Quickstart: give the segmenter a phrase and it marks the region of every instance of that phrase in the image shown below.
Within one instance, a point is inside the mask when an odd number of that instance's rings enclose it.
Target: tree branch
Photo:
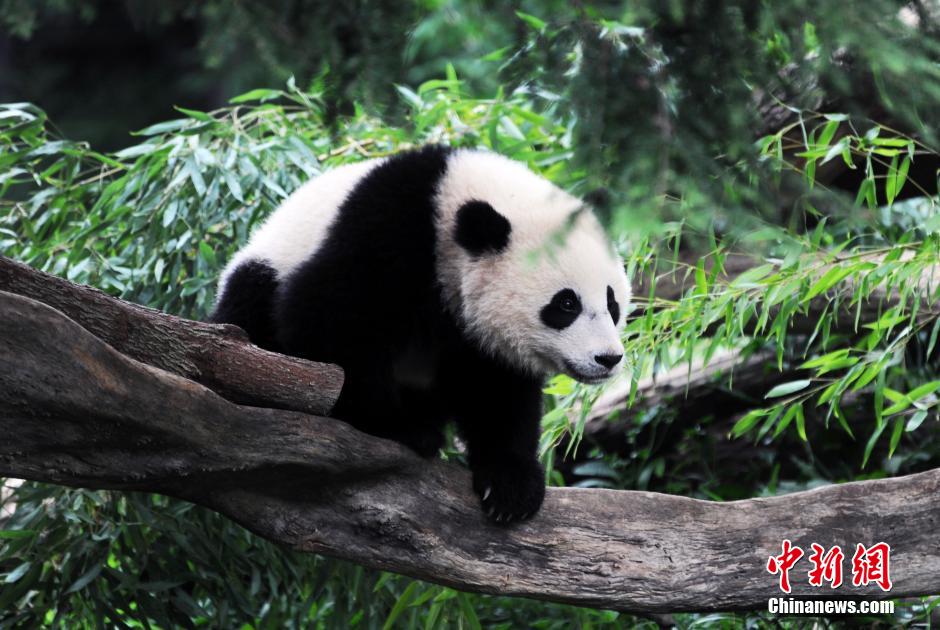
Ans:
[[[465,468],[440,461],[423,461],[399,444],[361,434],[342,422],[295,412],[235,405],[199,384],[125,356],[55,309],[25,297],[0,293],[0,474],[75,486],[159,492],[197,502],[226,515],[264,537],[306,551],[317,552],[463,589],[640,612],[762,608],[769,597],[780,596],[775,577],[765,571],[767,557],[778,554],[784,537],[807,549],[812,542],[849,549],[883,540],[891,544],[894,590],[887,594],[874,587],[813,590],[794,572],[794,596],[875,598],[910,596],[940,592],[940,551],[932,528],[940,517],[940,470],[894,479],[845,484],[779,497],[720,503],[642,492],[550,488],[542,512],[529,522],[508,527],[493,526],[483,517]],[[181,327],[205,326],[179,319],[165,333],[171,343]],[[128,306],[99,294],[108,312],[123,313]],[[83,305],[71,311],[94,321]]]
[[[0,255],[0,290],[32,298],[59,310],[118,351],[142,362],[200,383],[232,401],[244,404],[294,410],[315,414],[329,414],[342,386],[342,370],[338,366],[311,362],[265,351],[249,343],[246,334],[239,327],[194,322],[113,298],[94,288],[78,285],[34,269]]]

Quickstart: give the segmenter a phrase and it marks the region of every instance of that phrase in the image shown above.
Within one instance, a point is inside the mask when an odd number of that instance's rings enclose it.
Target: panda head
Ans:
[[[622,366],[623,348],[620,338],[630,291],[623,266],[598,221],[584,204],[517,163],[493,154],[468,152],[452,158],[437,197],[441,214],[438,259],[442,289],[449,306],[463,324],[465,331],[489,353],[537,376],[561,372],[583,382],[598,383],[616,374]]]

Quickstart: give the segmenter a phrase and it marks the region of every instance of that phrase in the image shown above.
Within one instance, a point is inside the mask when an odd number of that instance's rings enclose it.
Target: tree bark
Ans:
[[[321,553],[471,591],[521,596],[636,612],[698,611],[763,608],[768,598],[782,595],[765,565],[786,537],[809,552],[809,544],[840,545],[850,555],[857,544],[890,543],[893,590],[888,594],[873,586],[814,589],[805,582],[806,560],[791,573],[795,597],[877,598],[921,595],[940,592],[940,546],[934,528],[940,517],[940,470],[899,478],[838,485],[785,496],[721,503],[643,492],[552,488],[539,515],[525,523],[503,528],[487,522],[472,491],[468,471],[454,464],[420,459],[399,444],[363,434],[339,421],[297,412],[236,405],[196,382],[123,355],[77,323],[86,307],[122,314],[127,306],[101,294],[97,298],[112,305],[73,306],[74,319],[32,299],[0,291],[0,474],[81,487],[158,492],[200,503],[229,517],[262,536],[300,550]],[[175,344],[179,327],[204,327],[178,319],[163,332]]]
[[[328,414],[339,395],[343,383],[342,369],[337,366],[312,362],[262,350],[249,342],[245,333],[239,327],[195,322],[113,298],[94,288],[78,285],[0,256],[0,290],[32,298],[59,310],[118,351],[142,362],[203,384],[228,399],[238,403],[321,414]]]

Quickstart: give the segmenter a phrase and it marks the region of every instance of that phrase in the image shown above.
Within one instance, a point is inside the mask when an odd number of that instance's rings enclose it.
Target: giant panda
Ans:
[[[585,383],[599,383],[615,374],[623,361],[620,335],[630,291],[623,265],[589,207],[513,160],[488,151],[429,146],[337,168],[318,176],[292,194],[251,237],[222,272],[212,321],[239,325],[261,347],[295,356],[340,365],[346,373],[342,392],[331,415],[372,434],[398,440],[425,457],[442,447],[444,423],[453,419],[466,444],[474,488],[486,513],[500,524],[526,518],[537,512],[544,498],[544,473],[537,460],[544,378],[561,372]]]

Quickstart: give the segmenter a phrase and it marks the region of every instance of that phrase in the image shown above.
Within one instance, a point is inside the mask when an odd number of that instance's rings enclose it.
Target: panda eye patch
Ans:
[[[563,329],[572,324],[580,314],[582,310],[582,306],[580,300],[575,292],[571,289],[562,289],[555,294],[547,305],[542,308],[540,312],[541,321],[547,326],[559,330]]]
[[[614,324],[618,323],[620,316],[620,308],[618,302],[616,301],[614,292],[611,286],[607,286],[607,304],[608,310],[613,320]]]

